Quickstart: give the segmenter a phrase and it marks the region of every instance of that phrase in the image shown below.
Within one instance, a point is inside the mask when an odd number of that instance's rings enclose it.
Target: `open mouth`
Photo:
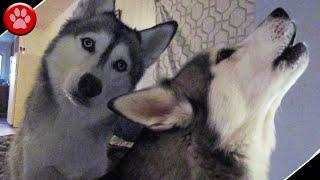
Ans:
[[[294,26],[295,29],[290,41],[287,46],[283,51],[280,56],[277,57],[273,62],[273,66],[274,68],[278,67],[280,63],[284,61],[286,62],[290,65],[292,65],[296,63],[303,53],[305,53],[307,50],[306,46],[303,43],[299,42],[295,44],[296,32],[296,26]]]

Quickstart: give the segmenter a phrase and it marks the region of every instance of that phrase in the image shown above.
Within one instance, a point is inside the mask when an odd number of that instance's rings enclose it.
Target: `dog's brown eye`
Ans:
[[[83,48],[91,53],[93,53],[95,50],[95,41],[93,39],[89,38],[83,38],[81,39],[82,45]]]
[[[120,59],[121,60],[118,60],[113,63],[113,67],[116,71],[121,72],[123,72],[127,70],[127,64],[124,60]]]
[[[217,55],[216,64],[217,64],[224,60],[225,59],[229,58],[235,51],[234,49],[223,49],[219,51]]]

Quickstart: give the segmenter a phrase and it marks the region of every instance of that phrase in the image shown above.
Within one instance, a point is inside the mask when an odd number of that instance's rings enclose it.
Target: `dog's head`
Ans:
[[[59,34],[53,41],[46,52],[44,57],[47,67],[49,80],[53,90],[59,101],[69,101],[80,108],[91,110],[100,107],[105,113],[105,107],[110,99],[132,90],[137,82],[141,77],[145,69],[151,65],[160,55],[166,48],[175,34],[177,27],[177,23],[173,21],[158,25],[152,28],[140,31],[133,30],[117,19],[114,13],[115,5],[115,0],[81,0],[72,17],[61,29]]]
[[[273,120],[274,114],[281,100],[286,93],[306,69],[308,62],[307,48],[302,43],[294,44],[294,40],[296,32],[296,27],[284,10],[280,8],[272,12],[244,41],[233,47],[219,48],[209,53],[199,55],[186,65],[173,79],[167,80],[155,87],[128,94],[115,99],[109,104],[113,110],[136,122],[140,123],[154,130],[162,130],[169,129],[175,126],[184,127],[190,125],[190,119],[204,121],[209,128],[217,132],[220,136],[221,143],[229,143],[256,131],[265,132],[259,127],[269,126],[269,119]]]

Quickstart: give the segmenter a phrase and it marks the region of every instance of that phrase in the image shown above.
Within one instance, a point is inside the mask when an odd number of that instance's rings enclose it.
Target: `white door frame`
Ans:
[[[17,68],[19,57],[19,37],[17,36],[15,36],[14,44],[13,47],[14,55],[10,57],[10,65],[9,86],[9,96],[8,103],[7,118],[7,122],[11,125],[13,125],[14,118],[15,100],[16,81],[17,73]]]

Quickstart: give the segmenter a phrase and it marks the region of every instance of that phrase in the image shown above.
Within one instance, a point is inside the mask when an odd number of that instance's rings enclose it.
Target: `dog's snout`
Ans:
[[[289,19],[289,16],[287,12],[282,8],[278,8],[274,10],[271,14],[272,17],[277,18]]]
[[[80,79],[79,83],[78,84],[78,89],[79,93],[80,93],[84,96],[88,98],[92,98],[97,96],[101,93],[102,89],[102,84],[100,80],[98,78],[91,74],[84,74]]]

